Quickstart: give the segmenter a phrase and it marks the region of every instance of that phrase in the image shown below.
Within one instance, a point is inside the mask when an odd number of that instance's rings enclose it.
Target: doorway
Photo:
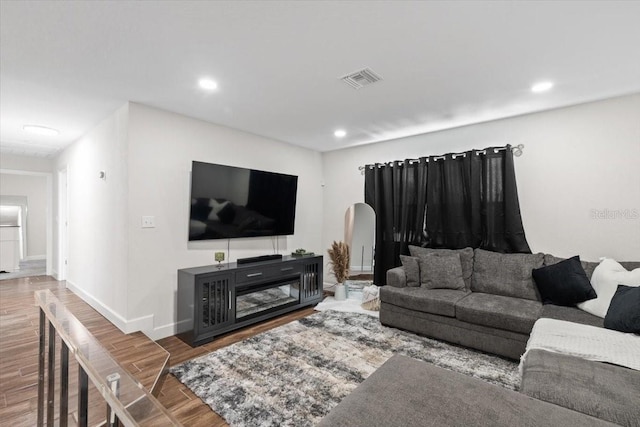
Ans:
[[[20,223],[11,225],[18,230],[16,241],[18,245],[19,271],[10,274],[31,275],[52,274],[53,266],[52,261],[53,249],[52,202],[52,173],[5,169],[0,169],[1,180],[0,191],[0,205],[7,206],[21,206]]]

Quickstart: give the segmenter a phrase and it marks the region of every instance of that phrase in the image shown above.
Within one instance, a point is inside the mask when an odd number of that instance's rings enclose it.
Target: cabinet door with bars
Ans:
[[[301,301],[302,303],[317,300],[318,302],[322,299],[323,287],[323,278],[322,263],[316,259],[308,262],[304,262],[302,276],[302,290]]]
[[[196,316],[196,320],[199,324],[199,332],[203,333],[211,330],[215,330],[227,325],[233,324],[235,319],[234,287],[232,285],[231,274],[211,274],[213,275],[200,276],[196,278],[196,289],[199,295],[197,300],[200,304],[195,307]]]

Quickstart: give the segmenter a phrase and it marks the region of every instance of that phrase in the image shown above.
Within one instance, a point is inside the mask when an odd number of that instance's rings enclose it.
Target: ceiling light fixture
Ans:
[[[344,130],[339,129],[334,132],[334,136],[338,138],[341,138],[346,136],[346,131]]]
[[[543,81],[545,82],[540,82],[535,84],[531,87],[531,91],[535,93],[539,93],[547,91],[551,89],[554,85],[553,83],[548,81]]]
[[[218,84],[214,81],[210,79],[206,78],[203,78],[198,81],[200,88],[211,91],[216,90],[218,86]]]
[[[55,136],[59,134],[60,133],[59,131],[55,129],[37,125],[24,125],[22,130],[32,133],[45,136]]]

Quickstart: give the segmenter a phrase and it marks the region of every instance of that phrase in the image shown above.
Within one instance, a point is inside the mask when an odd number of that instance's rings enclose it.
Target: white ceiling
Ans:
[[[640,91],[640,2],[474,2],[320,1],[315,2],[93,1],[42,1],[18,2],[2,0],[0,12],[0,139],[3,151],[47,156],[78,138],[127,101],[133,101],[321,151],[326,151],[626,94]],[[368,66],[385,79],[378,83],[355,91],[337,77]],[[21,128],[26,124],[38,124],[61,130],[57,137],[33,137]],[[201,76],[210,76],[219,82],[219,91],[205,94],[196,84]],[[554,90],[543,94],[530,93],[530,85],[539,80],[554,80]],[[332,135],[335,129],[344,128],[349,134],[341,140]]]

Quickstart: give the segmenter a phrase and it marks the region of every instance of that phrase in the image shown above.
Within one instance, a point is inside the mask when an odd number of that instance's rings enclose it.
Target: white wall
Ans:
[[[0,169],[6,169],[24,171],[38,172],[51,173],[53,169],[54,163],[52,159],[41,157],[25,156],[6,153],[2,153],[0,156]]]
[[[353,203],[364,201],[364,178],[357,166],[379,162],[509,144],[525,144],[524,154],[515,161],[520,202],[526,235],[532,251],[550,253],[564,257],[580,254],[584,260],[596,260],[603,255],[622,260],[640,260],[640,94],[607,100],[421,135],[327,153],[323,153],[324,195],[323,235],[324,248],[334,240],[342,239],[345,210]],[[594,208],[606,217],[608,212],[629,210],[629,218],[597,219],[591,215]]]
[[[322,211],[322,176],[321,155],[317,152],[130,102],[129,107],[129,161],[128,230],[129,240],[128,279],[129,287],[127,293],[129,319],[142,319],[143,330],[154,339],[175,334],[176,308],[177,269],[213,264],[215,251],[227,251],[227,240],[188,243],[189,194],[191,162],[195,160],[290,174],[299,176],[295,235],[277,239],[280,254],[287,254],[299,247],[318,253],[324,252],[321,237]],[[273,253],[277,238],[257,238],[232,239],[226,258],[231,261],[243,257]],[[155,216],[155,228],[141,228],[141,216]]]
[[[23,196],[27,197],[26,246],[27,251],[26,256],[29,259],[46,259],[47,234],[47,217],[49,213],[47,202],[47,180],[45,176],[39,175],[28,175],[8,173],[0,173],[0,195],[5,196]]]
[[[125,105],[103,121],[79,140],[63,151],[55,160],[55,170],[66,168],[68,172],[69,248],[66,285],[122,330],[126,332],[131,330],[127,316],[128,260],[128,197],[127,145],[128,105]],[[106,170],[106,179],[99,179],[98,172]]]

